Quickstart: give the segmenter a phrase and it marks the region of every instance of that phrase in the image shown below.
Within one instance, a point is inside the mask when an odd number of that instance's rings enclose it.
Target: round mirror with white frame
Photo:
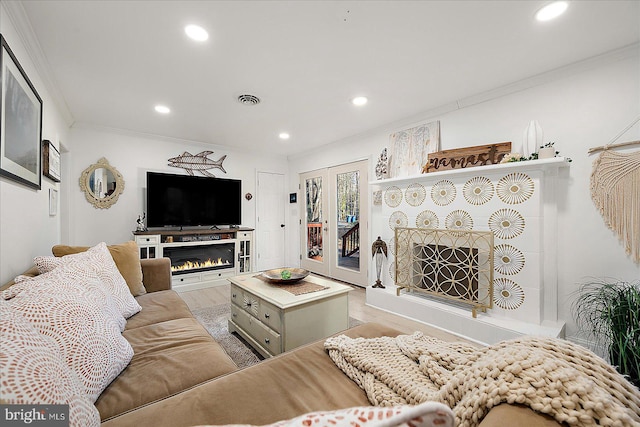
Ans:
[[[96,163],[91,165],[83,171],[79,180],[79,184],[88,202],[96,208],[107,209],[117,202],[119,196],[124,190],[125,184],[122,176],[115,167],[111,166],[104,156]]]

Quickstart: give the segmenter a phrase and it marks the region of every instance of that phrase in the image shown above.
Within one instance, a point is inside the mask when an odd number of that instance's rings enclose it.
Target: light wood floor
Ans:
[[[428,335],[436,337],[445,341],[466,341],[461,338],[438,329],[394,314],[365,305],[365,289],[353,286],[349,294],[349,315],[354,318],[364,322],[375,322],[383,324],[408,334],[416,331],[420,331]],[[223,285],[214,287],[180,293],[181,296],[192,310],[202,308],[208,307],[229,302],[230,285]]]

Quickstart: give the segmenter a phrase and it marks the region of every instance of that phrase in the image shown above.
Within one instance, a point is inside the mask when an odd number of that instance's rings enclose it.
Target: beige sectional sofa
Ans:
[[[113,418],[147,404],[158,401],[209,380],[239,369],[223,349],[194,317],[186,304],[175,291],[170,289],[170,266],[169,259],[141,260],[145,287],[148,293],[135,297],[142,309],[139,313],[128,319],[123,335],[131,345],[135,353],[128,366],[104,391],[95,403],[103,420]]]
[[[126,368],[104,390],[95,403],[102,420],[113,418],[150,403],[155,402],[207,381],[238,369],[235,364],[220,346],[194,317],[186,304],[175,291],[171,290],[170,262],[168,258],[140,260],[145,293],[135,298],[142,310],[127,320],[125,330],[121,333],[132,346],[134,355]],[[38,275],[38,270],[34,268],[24,274],[28,276]],[[4,285],[2,289],[8,288],[13,282]]]
[[[171,289],[170,265],[168,259],[141,260],[145,293],[135,297],[142,310],[128,319],[122,334],[133,348],[134,354],[129,364],[104,390],[95,403],[104,427],[133,426],[177,426],[243,424],[262,425],[296,417],[312,411],[323,411],[370,405],[365,392],[336,366],[325,350],[322,341],[305,346],[264,361],[246,369],[239,370],[222,348],[193,317],[188,307],[178,294]],[[492,409],[479,424],[483,427],[504,426],[556,426],[561,425],[549,417],[517,404],[500,404]],[[346,336],[367,338],[399,335],[400,331],[375,323],[368,323],[345,331]]]

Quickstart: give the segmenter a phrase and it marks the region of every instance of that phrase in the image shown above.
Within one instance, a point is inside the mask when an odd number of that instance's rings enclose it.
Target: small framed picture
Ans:
[[[297,193],[290,193],[290,203],[297,203]]]
[[[54,189],[49,189],[49,215],[52,216],[56,216],[58,211],[58,190]]]
[[[52,143],[48,140],[43,140],[43,175],[49,178],[55,182],[60,182],[60,153]]]

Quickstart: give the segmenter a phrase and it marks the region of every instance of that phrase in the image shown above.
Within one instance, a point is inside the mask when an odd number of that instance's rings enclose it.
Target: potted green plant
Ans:
[[[618,281],[607,279],[597,279],[581,285],[572,306],[572,310],[579,329],[583,333],[597,345],[607,352],[610,362],[622,374],[628,377],[633,384],[640,388],[640,281],[632,282]]]

